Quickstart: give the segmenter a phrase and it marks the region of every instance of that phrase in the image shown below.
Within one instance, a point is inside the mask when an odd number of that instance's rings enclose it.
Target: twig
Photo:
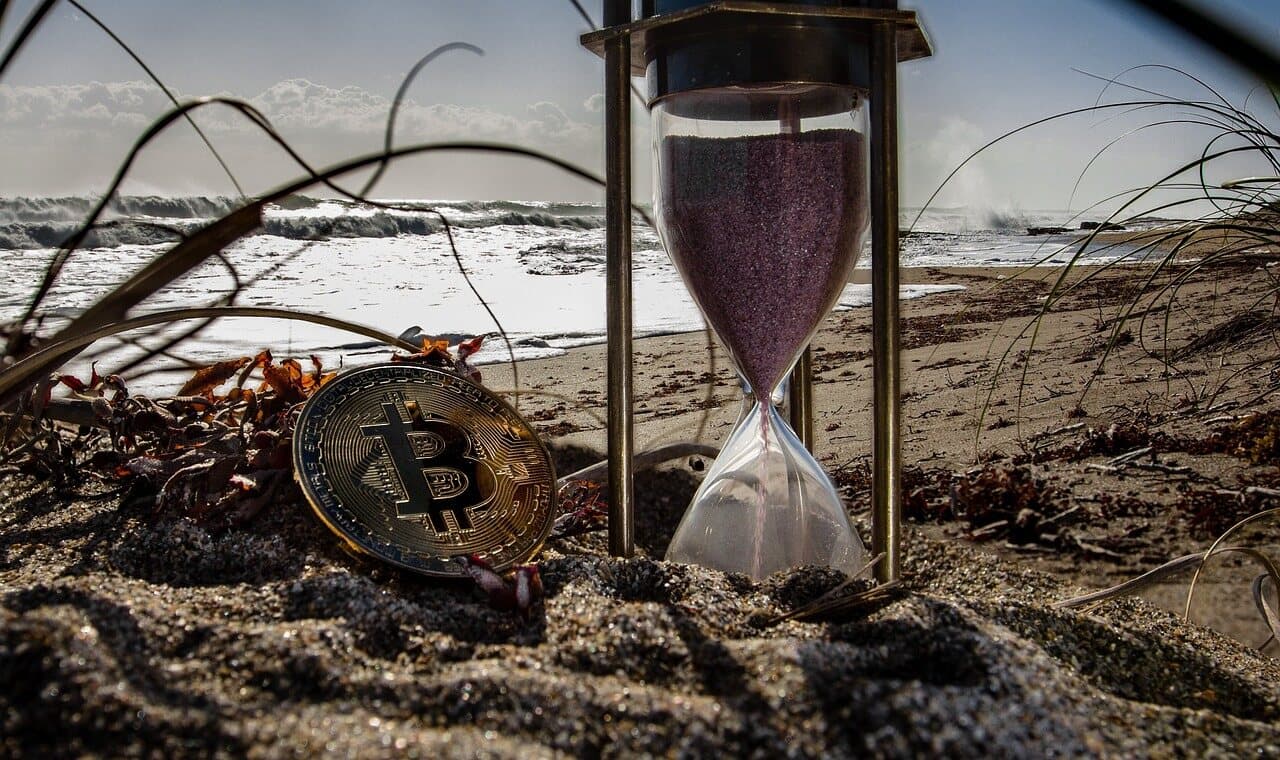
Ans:
[[[1174,466],[1168,465],[1158,462],[1134,462],[1130,465],[1139,469],[1155,471],[1173,475],[1181,475],[1194,476],[1195,472],[1189,466]]]
[[[1000,529],[1008,527],[1010,521],[1006,519],[996,521],[988,524],[980,528],[970,532],[970,537],[976,539],[999,533]]]
[[[1141,457],[1152,452],[1152,446],[1145,446],[1119,455],[1108,460],[1108,465],[1115,467],[1121,467],[1132,462]]]
[[[842,594],[848,587],[874,566],[883,560],[886,555],[882,553],[873,558],[847,580],[817,599],[801,607],[770,619],[766,624],[770,626],[788,620],[808,620],[820,615],[841,611],[850,611],[894,598],[902,587],[901,581],[893,581],[851,594]]]
[[[1085,423],[1081,422],[1067,425],[1053,430],[1040,432],[1030,436],[1029,440],[1033,442],[1071,432],[1077,431],[1085,427]]]
[[[1072,535],[1071,540],[1078,548],[1087,553],[1102,556],[1113,559],[1126,559],[1125,555],[1110,550]]]
[[[1198,412],[1200,414],[1208,414],[1226,409],[1233,408],[1238,406],[1238,402],[1234,401],[1227,401],[1216,404],[1214,404]]]
[[[1204,558],[1204,551],[1175,558],[1137,577],[1111,587],[1053,603],[1054,608],[1066,609],[1089,606],[1138,591],[1198,564]]]
[[[1055,523],[1083,509],[1083,505],[1076,505],[1064,511],[1054,515],[1044,520],[1039,524],[1043,527]]]

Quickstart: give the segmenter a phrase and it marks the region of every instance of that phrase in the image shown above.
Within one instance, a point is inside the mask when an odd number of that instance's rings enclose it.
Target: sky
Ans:
[[[396,131],[397,144],[455,139],[505,141],[545,151],[599,172],[603,160],[602,63],[577,43],[585,24],[567,0],[295,0],[206,2],[194,0],[80,0],[135,48],[180,99],[220,93],[250,100],[310,162],[319,166],[379,150],[390,100],[413,62],[438,45],[460,40],[484,48],[485,55],[451,51],[426,68],[411,90]],[[1077,70],[1111,78],[1135,66],[1170,65],[1191,72],[1280,129],[1280,116],[1251,79],[1177,32],[1119,0],[903,0],[902,7],[918,10],[936,52],[933,58],[901,65],[902,203],[919,206],[968,153],[1002,133],[1054,113],[1131,96]],[[59,195],[101,192],[138,135],[167,108],[167,101],[134,63],[82,14],[62,2],[0,81],[0,195]],[[1103,155],[1075,187],[1082,170],[1100,148],[1153,118],[1112,112],[1081,116],[1028,131],[983,154],[943,189],[936,203],[995,211],[1074,208],[1148,181],[1204,147],[1207,132],[1170,127],[1139,131]],[[374,193],[385,198],[599,200],[600,189],[529,160],[465,155],[399,161]],[[130,194],[232,194],[233,187],[189,127],[179,122],[142,153],[123,189]],[[213,107],[196,116],[250,193],[264,191],[300,176],[299,167],[231,111]],[[1280,50],[1280,0],[1213,0],[1212,9]],[[1132,71],[1127,81],[1191,98],[1203,96],[1197,85],[1162,69]],[[636,197],[649,195],[648,116],[636,109]],[[0,30],[0,44],[7,43],[35,0],[14,0]]]

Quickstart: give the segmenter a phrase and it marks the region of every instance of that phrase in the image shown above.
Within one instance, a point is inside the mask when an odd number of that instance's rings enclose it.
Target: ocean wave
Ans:
[[[430,213],[376,211],[357,215],[312,215],[267,213],[259,233],[295,240],[320,240],[334,238],[387,238],[408,235],[429,235],[442,231],[444,226],[439,217]],[[42,210],[37,203],[25,204],[23,213],[30,217],[39,217],[42,213],[49,217],[16,221],[0,213],[0,250],[58,248],[79,229],[81,218],[89,212],[87,205],[80,217],[67,219],[74,207],[73,203],[51,203],[68,199],[47,199],[52,202]],[[472,229],[506,225],[582,231],[599,229],[604,226],[604,217],[593,215],[557,215],[551,213],[494,208],[483,214],[444,216],[453,227]],[[149,245],[170,242],[175,238],[172,233],[139,220],[117,220],[109,226],[94,230],[85,240],[83,247],[98,248],[128,245]],[[206,218],[163,217],[163,225],[187,234],[205,225]],[[164,210],[162,204],[146,206],[150,211]]]
[[[985,214],[984,222],[987,230],[998,231],[1022,231],[1035,224],[1034,219],[1016,210],[988,210]]]
[[[325,220],[345,219],[333,223],[338,229],[336,236],[353,236],[362,229],[352,217],[368,217],[376,220],[364,227],[372,237],[406,233],[425,228],[422,221],[389,220],[379,214],[412,220],[436,210],[444,214],[455,226],[467,228],[508,225],[591,230],[604,228],[604,208],[592,202],[485,200],[393,201],[401,210],[392,210],[346,200],[293,196],[267,207],[266,219],[311,219],[301,226],[290,228],[288,222],[276,222],[276,230],[285,238],[316,234]],[[923,232],[962,234],[977,232],[1024,232],[1026,228],[1074,224],[1071,213],[1063,211],[1030,211],[1013,208],[994,209],[974,207],[930,208],[917,218],[920,209],[902,208],[902,228]],[[212,220],[237,209],[242,202],[225,196],[164,197],[160,196],[124,196],[113,199],[107,209],[107,218],[191,221]],[[82,221],[98,201],[97,196],[68,196],[60,197],[0,197],[0,224],[73,223]],[[637,223],[637,234],[648,229]]]
[[[599,229],[605,226],[604,216],[589,215],[585,216],[559,216],[547,213],[524,213],[512,211],[497,214],[485,220],[450,220],[451,224],[462,227],[478,227],[504,225],[523,226],[533,226],[563,229],[576,229],[580,230]]]
[[[237,200],[225,197],[172,197],[150,196],[122,196],[112,199],[105,210],[110,217],[123,218],[143,217],[173,219],[206,219],[220,217],[238,208],[240,204]],[[71,222],[83,221],[100,199],[83,196],[51,197],[18,197],[0,198],[0,223]]]
[[[80,222],[57,221],[41,223],[18,223],[0,224],[0,250],[24,250],[58,248],[80,228]],[[175,242],[176,237],[173,232],[154,225],[125,222],[96,229],[87,234],[81,248],[109,248],[127,245],[151,245]],[[190,225],[170,223],[166,225],[183,231]]]

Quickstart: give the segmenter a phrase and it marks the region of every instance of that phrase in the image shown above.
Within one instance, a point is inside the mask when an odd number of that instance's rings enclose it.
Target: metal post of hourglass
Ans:
[[[815,454],[815,443],[812,386],[812,362],[810,346],[806,345],[792,370],[789,382],[789,420],[791,428],[808,451]],[[796,111],[779,114],[786,132],[799,132],[801,115]]]
[[[810,453],[814,453],[815,440],[812,386],[812,360],[810,347],[806,346],[792,371],[789,382],[789,422],[796,435]]]
[[[901,452],[899,294],[897,108],[897,26],[892,20],[874,23],[871,36],[871,67],[873,94],[871,106],[871,168],[873,400],[872,471],[872,555],[885,554],[875,569],[875,577],[880,584],[898,580],[901,572]]]
[[[628,557],[634,552],[632,332],[631,189],[631,114],[630,107],[631,41],[627,35],[619,35],[605,44],[606,238],[607,380],[607,429],[609,537],[609,550],[612,556]],[[608,28],[631,21],[631,0],[604,0],[604,25]]]

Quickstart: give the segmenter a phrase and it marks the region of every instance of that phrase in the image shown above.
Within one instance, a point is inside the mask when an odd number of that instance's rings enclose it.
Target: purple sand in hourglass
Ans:
[[[659,210],[669,252],[704,314],[759,397],[764,398],[777,385],[823,317],[836,303],[858,254],[867,225],[866,162],[863,136],[855,130],[835,129],[804,133],[722,138],[668,136],[662,142],[664,183]]]

